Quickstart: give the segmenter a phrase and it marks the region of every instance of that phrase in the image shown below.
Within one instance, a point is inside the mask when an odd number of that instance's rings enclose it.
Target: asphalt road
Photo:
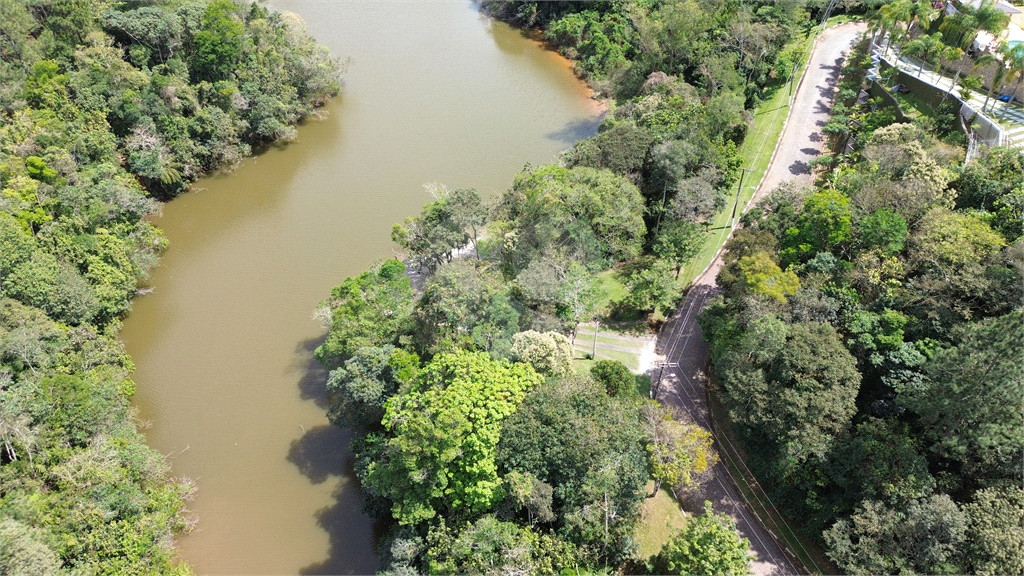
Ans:
[[[755,201],[784,181],[791,180],[810,184],[811,176],[808,164],[819,155],[826,139],[821,130],[831,115],[831,105],[836,93],[840,70],[846,55],[859,35],[866,30],[866,24],[858,22],[841,25],[827,30],[817,40],[804,76],[796,93],[789,117],[775,152],[775,157],[755,196]]]
[[[857,36],[866,29],[862,22],[829,28],[817,41],[804,76],[797,90],[789,118],[777,145],[774,158],[754,197],[755,201],[783,181],[794,180],[810,183],[809,161],[818,155],[825,140],[821,129],[828,120],[842,62]],[[664,325],[658,337],[657,353],[673,364],[665,368],[656,390],[658,401],[681,408],[698,424],[711,429],[707,405],[706,376],[710,362],[709,347],[704,341],[696,317],[707,301],[719,292],[716,281],[722,262],[719,255],[704,274],[691,285],[683,303]],[[727,467],[720,461],[697,500],[711,500],[716,511],[727,513],[735,520],[740,533],[750,541],[751,550],[757,556],[752,568],[756,576],[804,573],[803,569],[789,556],[750,510],[735,486]]]

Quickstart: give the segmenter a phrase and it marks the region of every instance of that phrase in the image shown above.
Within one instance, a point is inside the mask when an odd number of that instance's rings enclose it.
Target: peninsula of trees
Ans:
[[[357,432],[352,447],[368,513],[392,525],[380,553],[384,573],[591,573],[604,570],[746,574],[749,570],[748,546],[727,517],[710,510],[696,517],[653,558],[636,558],[636,534],[642,503],[659,484],[692,491],[718,459],[708,431],[648,398],[647,385],[617,361],[574,362],[572,340],[578,324],[614,310],[618,318],[643,319],[654,310],[669,311],[680,294],[675,273],[704,243],[708,219],[722,206],[738,175],[740,148],[749,126],[749,110],[788,81],[796,55],[785,47],[810,16],[796,3],[739,6],[735,3],[538,3],[486,3],[484,9],[503,16],[536,11],[548,37],[575,58],[581,73],[616,102],[596,137],[577,143],[558,164],[526,168],[500,198],[485,203],[473,189],[435,189],[435,200],[393,228],[392,239],[404,250],[406,263],[388,259],[335,287],[320,312],[331,328],[316,356],[329,370],[330,420]],[[424,275],[423,287],[414,290],[405,272],[408,264]],[[612,304],[605,284],[610,280],[622,292]]]

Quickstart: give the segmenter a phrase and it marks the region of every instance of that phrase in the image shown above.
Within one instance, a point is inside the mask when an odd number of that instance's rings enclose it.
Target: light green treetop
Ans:
[[[415,524],[433,518],[444,505],[451,513],[487,511],[500,495],[500,483],[495,462],[495,448],[499,439],[502,421],[516,410],[528,390],[543,381],[529,365],[492,360],[487,353],[461,352],[437,355],[422,371],[408,393],[393,397],[386,402],[382,423],[391,436],[382,440],[381,458],[369,465],[366,476],[367,487],[393,500],[392,515],[403,525]]]

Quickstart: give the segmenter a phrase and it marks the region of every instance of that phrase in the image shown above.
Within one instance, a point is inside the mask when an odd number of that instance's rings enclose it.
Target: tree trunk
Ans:
[[[982,112],[984,112],[987,106],[992,93],[994,91],[995,87],[995,80],[993,80],[993,82],[988,91],[986,95],[986,98],[983,104],[982,108]]]
[[[1000,117],[1000,122],[1004,119],[1007,112],[1012,103],[1014,96],[1024,82],[1024,70],[1021,74],[1021,79],[1018,81],[1016,86],[1013,90],[1009,92],[1009,100],[1005,104],[1004,108]]]
[[[655,479],[655,484],[653,492],[650,497],[651,498],[655,498],[660,490],[660,488],[662,483],[662,479],[658,478]]]
[[[961,63],[953,79],[951,84],[950,91],[954,91],[956,83],[960,76],[965,62],[966,62],[967,56],[962,56]],[[944,92],[942,103],[946,99],[950,92]]]

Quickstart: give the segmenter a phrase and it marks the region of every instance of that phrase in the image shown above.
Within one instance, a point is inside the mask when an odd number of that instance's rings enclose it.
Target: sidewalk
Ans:
[[[1024,108],[1011,106],[1003,116],[1003,107],[1008,104],[997,101],[997,92],[990,98],[987,111],[982,109],[985,102],[985,95],[972,90],[966,103],[981,115],[986,117],[1001,128],[1003,134],[1002,141],[1004,145],[1024,149]],[[919,73],[919,63],[915,63],[898,54],[893,46],[884,51],[880,46],[874,45],[873,54],[884,59],[891,64],[893,63],[901,70],[939,89],[950,93],[959,99],[959,85],[954,85],[952,78],[939,73],[922,68]]]

